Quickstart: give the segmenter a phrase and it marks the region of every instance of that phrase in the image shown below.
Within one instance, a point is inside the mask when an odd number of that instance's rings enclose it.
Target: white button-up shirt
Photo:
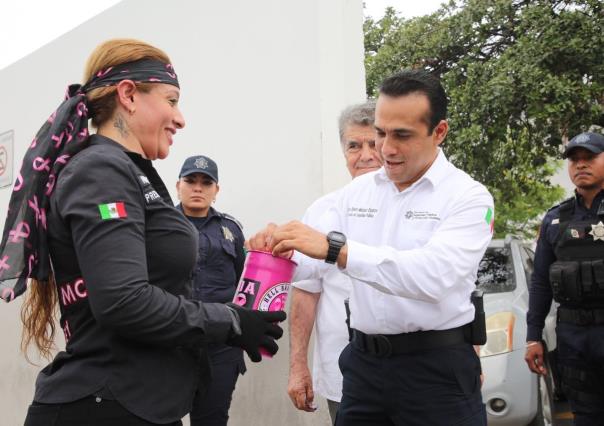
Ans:
[[[352,327],[368,334],[395,334],[425,330],[451,329],[473,321],[474,309],[469,298],[475,287],[478,266],[492,236],[493,200],[486,188],[449,162],[440,149],[436,160],[421,178],[403,191],[399,191],[382,169],[356,178],[342,190],[335,205],[323,218],[321,231],[339,230],[347,236],[348,252],[347,264],[343,272],[353,279],[350,301]],[[320,276],[330,266],[304,256],[297,256],[299,264],[295,279]]]
[[[328,268],[320,278],[294,282],[293,286],[312,293],[321,293],[317,307],[315,324],[313,360],[313,388],[316,393],[330,400],[340,402],[342,394],[342,375],[339,369],[338,362],[339,355],[348,342],[349,337],[345,321],[346,315],[343,301],[350,296],[351,279],[337,268]],[[318,199],[307,209],[302,222],[314,228],[321,228],[321,219],[334,205],[339,196],[340,190],[328,194]]]

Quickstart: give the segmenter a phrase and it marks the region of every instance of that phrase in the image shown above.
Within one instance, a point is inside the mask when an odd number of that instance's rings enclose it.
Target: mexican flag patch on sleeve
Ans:
[[[494,211],[489,207],[486,212],[485,216],[485,220],[490,229],[491,233],[495,232],[494,231]]]
[[[113,203],[103,204],[99,204],[98,206],[102,220],[105,220],[121,218],[127,218],[127,213],[123,202],[115,202]]]

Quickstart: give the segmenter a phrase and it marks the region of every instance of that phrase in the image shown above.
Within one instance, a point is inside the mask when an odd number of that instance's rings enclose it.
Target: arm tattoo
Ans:
[[[113,125],[119,132],[122,137],[126,138],[129,136],[128,127],[120,113],[117,113],[114,121]]]

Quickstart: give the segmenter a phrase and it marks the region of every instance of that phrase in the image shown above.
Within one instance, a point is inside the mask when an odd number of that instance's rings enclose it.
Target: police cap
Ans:
[[[562,155],[563,158],[567,158],[570,154],[570,151],[576,148],[583,148],[588,150],[596,154],[604,153],[604,136],[601,134],[590,132],[585,132],[573,137],[570,141],[566,146],[564,151]]]
[[[187,176],[194,173],[201,173],[206,175],[213,179],[216,182],[218,182],[218,169],[216,164],[213,160],[206,156],[199,155],[187,158],[183,164],[180,171],[179,178]]]

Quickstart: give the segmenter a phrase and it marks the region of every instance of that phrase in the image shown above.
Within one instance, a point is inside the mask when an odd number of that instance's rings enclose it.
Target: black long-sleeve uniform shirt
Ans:
[[[48,218],[49,244],[60,304],[61,324],[67,340],[66,348],[38,375],[34,400],[43,403],[70,402],[92,394],[112,397],[134,414],[154,423],[175,422],[190,411],[193,396],[207,363],[207,342],[224,342],[231,331],[231,316],[226,306],[190,300],[192,272],[196,262],[197,234],[187,219],[173,206],[163,183],[149,161],[134,153],[127,153],[122,146],[105,137],[93,135],[90,146],[72,158],[58,178],[55,193],[51,196]]]
[[[527,313],[527,341],[538,341],[542,339],[542,331],[552,303],[553,295],[549,277],[549,270],[552,263],[556,261],[555,248],[558,238],[560,212],[558,205],[549,210],[544,217],[541,224],[540,233],[535,253],[534,266],[529,293],[529,309]],[[604,197],[604,191],[600,191],[593,201],[590,209],[586,208],[583,199],[578,193],[575,197],[575,207],[571,220],[585,220],[596,215],[598,208]]]

